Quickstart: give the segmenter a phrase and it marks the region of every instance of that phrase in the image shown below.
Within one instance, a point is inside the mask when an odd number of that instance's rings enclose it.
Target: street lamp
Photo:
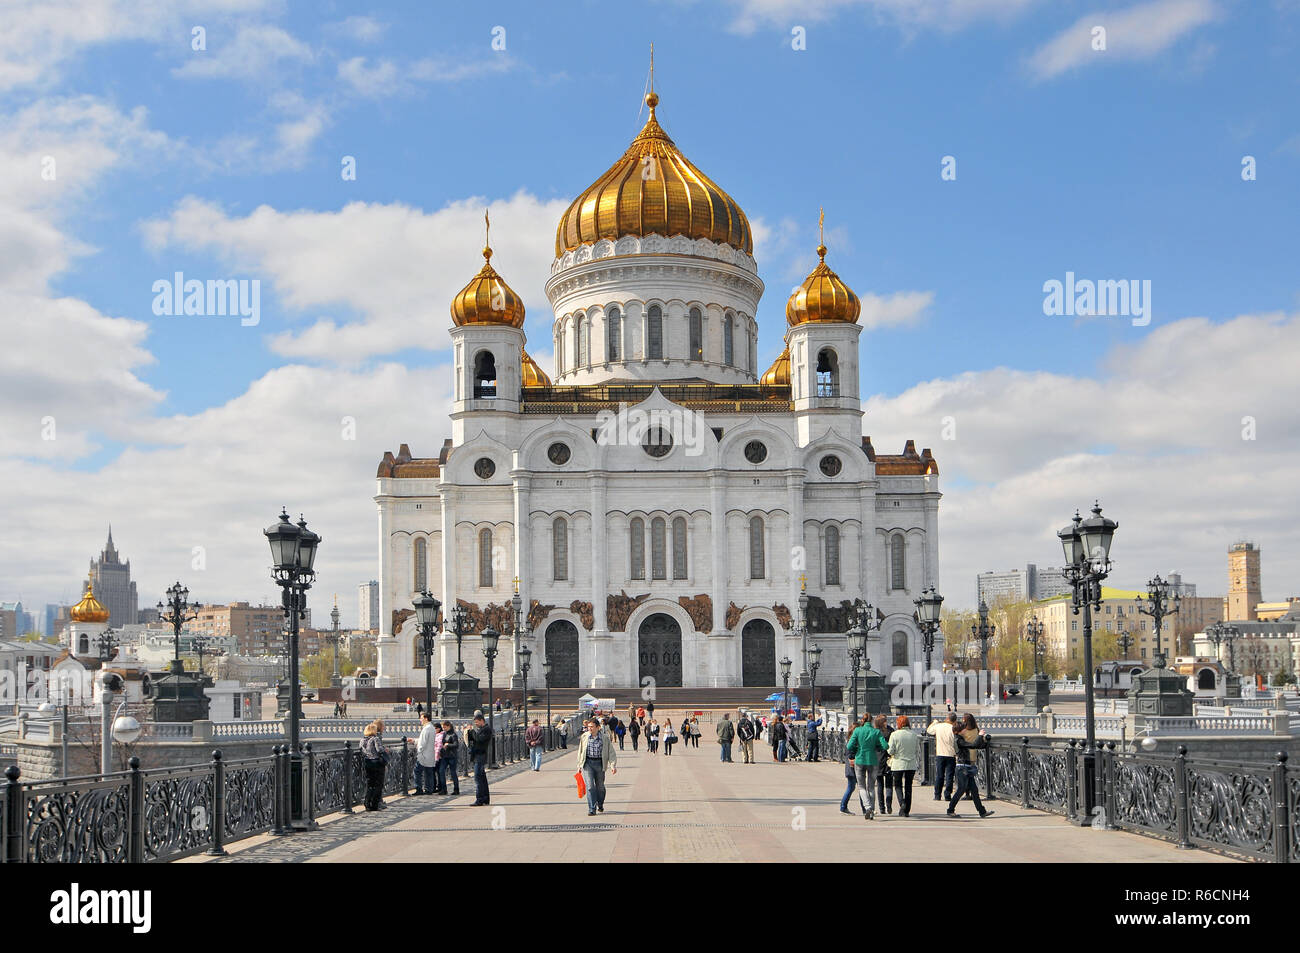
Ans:
[[[519,650],[520,664],[520,670],[522,677],[523,703],[523,720],[525,727],[528,725],[528,708],[527,685],[528,676],[531,666],[531,661],[532,651],[525,645]]]
[[[465,673],[461,653],[462,641],[469,628],[469,610],[464,604],[458,602],[451,612],[452,617],[453,631],[456,639],[457,651],[456,671],[457,675]]]
[[[340,628],[339,630],[340,615],[337,603],[337,595],[335,595],[335,603],[330,613],[334,651],[333,670],[331,677],[331,686],[335,688],[341,687],[341,676],[339,662]]]
[[[788,684],[792,665],[792,661],[787,657],[783,657],[779,662],[783,683],[782,713],[783,717],[789,710],[788,699]]]
[[[543,659],[542,665],[546,688],[546,712],[548,739],[551,729],[551,697],[550,692],[553,669],[553,665],[549,657]]]
[[[866,649],[867,633],[860,618],[855,618],[854,624],[847,632],[847,642],[851,671],[851,683],[853,726],[856,727],[859,718],[857,685],[859,668]]]
[[[1094,806],[1097,802],[1096,770],[1095,702],[1093,680],[1092,629],[1092,610],[1100,611],[1102,597],[1102,581],[1107,577],[1111,567],[1109,552],[1118,523],[1104,516],[1098,503],[1092,509],[1092,516],[1085,520],[1076,513],[1072,523],[1058,532],[1065,559],[1063,575],[1071,586],[1073,611],[1076,615],[1083,609],[1085,701],[1085,743],[1082,760],[1082,804],[1080,808],[1080,824],[1091,826]]]
[[[930,678],[932,666],[932,654],[936,640],[936,634],[939,628],[943,597],[937,593],[933,586],[923,589],[921,596],[914,600],[918,622],[922,632],[926,679]],[[927,711],[929,703],[927,700]]]
[[[293,829],[309,829],[314,825],[306,816],[304,792],[303,759],[300,745],[299,622],[305,616],[306,594],[315,578],[314,563],[321,537],[309,529],[302,517],[296,525],[290,522],[287,512],[283,509],[278,521],[263,531],[272,553],[272,577],[282,589],[282,606],[289,629],[289,675],[290,825]]]
[[[520,580],[518,576],[513,578],[514,592],[511,602],[512,614],[513,668],[510,688],[521,687],[521,651],[523,640],[527,633],[523,617],[523,600],[519,590]]]
[[[490,768],[497,768],[495,756],[496,750],[496,736],[494,712],[492,699],[493,695],[493,677],[494,665],[498,652],[500,633],[489,624],[482,633],[483,651],[487,666],[489,686],[487,705],[488,723],[492,726],[491,739]]]
[[[1025,641],[1030,642],[1033,650],[1033,657],[1034,675],[1038,675],[1041,670],[1039,664],[1039,644],[1044,642],[1044,623],[1038,620],[1035,614],[1026,624],[1026,630]]]
[[[978,609],[978,622],[971,625],[971,635],[980,641],[981,671],[986,673],[988,669],[988,643],[996,634],[996,627],[988,623],[989,609],[982,596]]]
[[[821,665],[820,661],[822,650],[816,642],[808,648],[810,685],[810,694],[812,714],[812,720],[816,720],[816,696],[815,691],[816,677]]]
[[[171,667],[175,687],[176,711],[176,718],[180,720],[180,677],[184,670],[179,651],[181,629],[186,622],[196,619],[201,605],[197,603],[191,605],[188,601],[189,590],[178,581],[166,590],[167,602],[159,602],[157,606],[161,621],[170,623],[173,627],[174,657]]]
[[[1139,603],[1137,611],[1152,618],[1156,645],[1153,667],[1162,669],[1167,665],[1162,645],[1162,621],[1168,615],[1175,614],[1180,610],[1181,594],[1158,575],[1148,582],[1148,594],[1145,603]]]
[[[1116,640],[1117,644],[1121,651],[1123,659],[1127,662],[1129,650],[1134,642],[1133,634],[1128,631],[1124,631],[1117,636]]]
[[[437,630],[440,622],[439,615],[442,603],[425,588],[413,602],[414,609],[424,652],[426,679],[426,687],[425,710],[432,720],[433,715],[432,700],[432,658]]]

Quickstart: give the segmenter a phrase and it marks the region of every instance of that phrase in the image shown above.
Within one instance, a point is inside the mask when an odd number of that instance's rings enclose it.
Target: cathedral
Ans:
[[[472,628],[462,647],[467,671],[487,678],[478,632],[491,623],[503,635],[495,683],[508,683],[514,634],[512,599],[520,597],[523,642],[532,652],[531,685],[542,685],[541,661],[552,663],[554,687],[699,687],[778,686],[783,656],[801,671],[801,624],[822,650],[819,684],[842,683],[849,670],[845,635],[856,598],[872,603],[878,623],[868,650],[872,670],[888,675],[924,659],[912,602],[926,586],[938,586],[938,467],[929,449],[880,454],[863,432],[860,380],[860,300],[817,250],[820,261],[786,303],[785,347],[770,368],[759,368],[757,309],[762,292],[749,221],[738,203],[685,156],[655,118],[658,96],[650,90],[648,120],[622,156],[571,204],[558,223],[547,294],[552,310],[553,378],[526,351],[524,306],[484,247],[482,267],[450,304],[454,379],[450,434],[433,457],[386,451],[377,472],[380,592],[377,686],[423,687],[428,663],[435,681],[456,667],[449,607],[464,605]],[[448,623],[427,663],[411,608],[413,596],[427,588],[442,602]]]

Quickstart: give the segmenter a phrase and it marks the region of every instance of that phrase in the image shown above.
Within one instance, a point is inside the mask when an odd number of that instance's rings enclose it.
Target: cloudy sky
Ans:
[[[826,206],[828,261],[864,298],[864,428],[881,452],[898,452],[908,437],[934,449],[943,473],[942,588],[956,607],[972,603],[976,571],[1058,561],[1053,531],[1096,495],[1118,521],[1116,584],[1137,586],[1154,573],[1180,570],[1207,595],[1226,589],[1226,546],[1243,537],[1262,546],[1266,598],[1300,593],[1296,477],[1300,469],[1300,273],[1295,220],[1300,201],[1300,4],[1293,0],[842,0],[454,5],[292,3],[251,0],[10,0],[0,37],[0,595],[33,606],[71,598],[110,521],[148,606],[178,577],[204,602],[271,595],[262,530],[285,504],[324,535],[315,605],[338,591],[345,625],[356,619],[356,584],[377,573],[374,468],[386,448],[433,455],[448,432],[447,303],[480,263],[482,208],[492,206],[494,262],[527,303],[532,353],[549,368],[549,317],[543,292],[559,213],[624,150],[641,123],[649,44],[655,41],[659,118],[684,152],[736,197],[751,217],[766,294],[760,308],[760,362],[780,352],[785,297],[815,262],[818,207]],[[261,320],[154,314],[155,281],[186,278],[259,280]],[[1044,314],[1044,282],[1078,279],[1150,281],[1150,320]]]

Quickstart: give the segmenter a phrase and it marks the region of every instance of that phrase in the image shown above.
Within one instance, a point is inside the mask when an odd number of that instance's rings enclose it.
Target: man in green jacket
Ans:
[[[846,753],[853,758],[858,794],[862,806],[864,819],[869,820],[873,819],[875,814],[874,796],[880,755],[888,750],[883,733],[873,726],[871,717],[868,713],[861,725],[853,731],[846,745]]]
[[[731,762],[732,746],[735,736],[735,727],[730,720],[730,713],[724,713],[721,721],[716,726],[718,741],[721,747],[721,762]]]

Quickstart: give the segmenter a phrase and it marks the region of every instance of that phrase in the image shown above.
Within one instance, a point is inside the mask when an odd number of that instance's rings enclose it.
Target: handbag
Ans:
[[[579,799],[586,797],[586,786],[585,779],[581,771],[578,771],[574,776],[577,787],[577,795]]]

